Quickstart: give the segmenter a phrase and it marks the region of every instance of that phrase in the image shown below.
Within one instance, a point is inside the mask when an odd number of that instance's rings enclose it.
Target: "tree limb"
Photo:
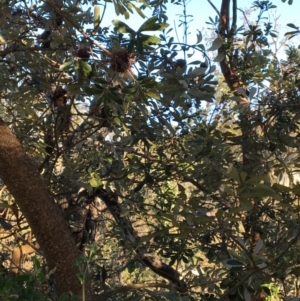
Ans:
[[[73,266],[79,255],[79,253],[68,226],[58,207],[55,203],[47,186],[40,176],[39,172],[34,164],[25,152],[22,146],[2,119],[0,119],[0,177],[3,181],[14,198],[28,222],[41,248],[51,270],[55,269],[54,277],[56,281],[58,292],[61,294],[72,290],[80,299],[82,287],[76,275],[78,271]],[[90,300],[91,295],[88,289],[86,300]]]

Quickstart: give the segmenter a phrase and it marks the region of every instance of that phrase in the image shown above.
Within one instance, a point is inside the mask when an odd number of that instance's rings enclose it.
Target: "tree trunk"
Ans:
[[[48,264],[50,269],[56,269],[54,276],[59,294],[70,291],[77,295],[80,300],[82,292],[82,287],[77,276],[78,270],[72,266],[78,257],[79,252],[72,238],[69,228],[45,183],[38,172],[37,168],[26,154],[23,148],[4,121],[0,119],[0,178],[2,179],[26,218],[39,244]],[[86,300],[90,300],[90,292],[86,296]]]

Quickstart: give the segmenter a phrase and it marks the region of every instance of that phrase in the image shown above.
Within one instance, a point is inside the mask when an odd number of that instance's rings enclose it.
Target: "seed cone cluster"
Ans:
[[[125,73],[129,72],[132,65],[134,61],[130,53],[128,53],[127,49],[122,48],[120,49],[115,49],[111,51],[112,57],[111,55],[110,63],[111,69],[116,72],[121,73]]]
[[[77,57],[78,57],[84,61],[88,61],[89,57],[90,57],[90,53],[89,48],[85,47],[81,48],[77,51]]]

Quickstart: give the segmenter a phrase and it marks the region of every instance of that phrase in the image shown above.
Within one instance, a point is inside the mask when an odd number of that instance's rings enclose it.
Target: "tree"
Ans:
[[[27,2],[7,2],[0,4],[3,15],[1,27],[1,72],[0,174],[4,209],[0,221],[6,235],[11,233],[33,250],[40,247],[40,259],[35,259],[36,277],[25,278],[4,274],[18,271],[21,259],[13,261],[9,269],[5,267],[0,277],[4,288],[0,293],[7,300],[14,298],[8,287],[24,298],[38,300],[59,299],[40,283],[34,291],[32,281],[43,281],[54,276],[55,284],[52,289],[59,295],[71,292],[81,300],[123,300],[124,296],[132,300],[152,299],[159,300],[218,299],[247,300],[279,296],[279,289],[285,297],[294,296],[289,292],[292,281],[296,281],[299,273],[297,252],[299,233],[299,188],[295,180],[298,163],[298,144],[299,52],[292,44],[287,48],[285,61],[279,61],[273,55],[269,40],[276,37],[271,21],[265,22],[264,14],[275,7],[270,1],[255,1],[251,6],[258,14],[254,26],[235,1],[223,0],[220,9],[211,4],[218,17],[209,21],[217,34],[207,52],[200,32],[196,34],[197,44],[176,43],[168,22],[166,1],[114,1],[115,11],[128,17],[134,11],[144,18],[144,8],[153,7],[153,16],[145,20],[137,31],[120,21],[113,20],[114,30],[103,26],[100,6],[90,1],[46,1],[29,6]],[[228,87],[217,102],[214,96],[219,87],[216,78],[216,65],[220,70]],[[183,6],[184,10],[181,23],[187,36],[188,28],[187,1],[170,1]],[[31,229],[38,244],[27,242],[24,236]],[[238,14],[245,18],[245,27],[239,27]],[[208,51],[216,51],[214,62],[209,58]],[[297,25],[289,24],[295,31],[288,34],[297,35]],[[195,52],[202,60],[190,61]],[[84,4],[94,8],[94,13],[85,9]],[[42,257],[46,262],[39,268]]]

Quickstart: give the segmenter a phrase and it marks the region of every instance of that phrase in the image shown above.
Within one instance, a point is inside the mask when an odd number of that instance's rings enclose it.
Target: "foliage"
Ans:
[[[187,1],[168,1],[175,5],[183,5],[185,12],[180,23],[185,33],[183,42],[175,42],[173,29],[168,23],[167,1],[105,1],[98,4],[91,1],[36,1],[36,2],[11,1],[1,2],[0,59],[1,116],[8,124],[35,163],[74,233],[78,233],[87,218],[80,219],[91,201],[99,201],[92,238],[79,246],[85,255],[76,262],[81,272],[78,276],[84,287],[90,276],[94,290],[102,300],[152,300],[259,300],[260,291],[268,292],[263,297],[269,300],[283,296],[288,300],[298,296],[299,258],[299,129],[300,54],[297,47],[291,43],[285,49],[285,59],[278,60],[271,44],[278,34],[265,14],[276,7],[269,1],[256,1],[251,4],[256,20],[255,26],[244,12],[233,7],[233,15],[241,14],[246,19],[244,26],[226,27],[219,18],[209,18],[208,22],[215,32],[215,38],[207,48],[201,32],[195,33],[195,44],[189,45],[186,38],[188,32]],[[34,270],[13,278],[0,274],[0,295],[10,301],[16,294],[20,300],[55,300],[44,285],[49,274]],[[30,231],[21,213],[12,210],[13,198],[3,183],[1,191],[1,206],[5,212],[11,211],[0,220],[3,231],[3,244],[11,243],[8,239],[15,230],[23,237]],[[128,19],[135,10],[143,19],[137,31],[124,22],[114,19],[112,29],[103,24],[101,14],[108,5],[114,5],[116,15],[122,14]],[[149,270],[142,258],[145,254],[149,257],[159,255],[166,264],[179,274],[186,287],[180,287],[177,275],[165,278],[154,266]],[[118,202],[110,208],[104,191],[112,191]],[[221,93],[220,73],[224,75],[229,89]],[[300,30],[295,24],[287,24],[293,31],[287,33],[288,37],[294,37]],[[145,18],[145,7],[153,8],[153,17]],[[226,79],[225,66],[235,77]],[[90,9],[95,5],[95,17]]]

